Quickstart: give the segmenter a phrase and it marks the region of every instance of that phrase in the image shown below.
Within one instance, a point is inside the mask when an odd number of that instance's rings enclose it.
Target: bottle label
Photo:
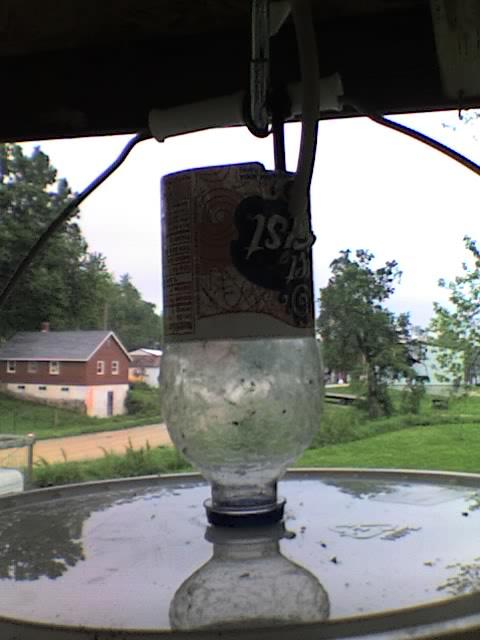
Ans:
[[[191,170],[165,176],[162,180],[163,283],[165,326],[165,334],[169,341],[272,337],[310,337],[314,331],[314,316],[311,248],[314,238],[306,221],[299,229],[288,209],[286,194],[293,176],[267,171],[259,162]]]

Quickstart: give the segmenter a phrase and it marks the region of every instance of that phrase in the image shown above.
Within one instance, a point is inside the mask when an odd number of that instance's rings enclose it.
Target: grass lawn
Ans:
[[[173,447],[159,447],[152,449],[146,449],[134,450],[128,447],[125,455],[119,455],[106,453],[103,458],[81,462],[74,461],[62,463],[50,464],[42,463],[34,465],[33,474],[34,487],[44,487],[99,480],[131,477],[154,474],[187,471],[192,470],[191,466],[187,463]]]
[[[343,385],[335,384],[327,384],[324,388],[325,392],[329,392],[337,394],[357,395],[360,396],[364,395],[364,389],[356,389],[347,384],[341,384]]]
[[[117,416],[110,418],[95,418],[80,414],[76,412],[14,398],[0,394],[0,433],[13,434],[20,434],[35,433],[38,439],[50,438],[119,429],[153,423],[161,421],[160,408],[160,403],[158,400],[158,412],[151,408],[144,414]]]
[[[476,424],[415,427],[339,445],[310,449],[292,466],[302,467],[348,467],[424,469],[480,473],[480,425]],[[175,472],[192,470],[190,466],[173,448],[160,447],[155,449],[127,450],[126,455],[106,454],[104,458],[92,461],[36,465],[34,469],[34,484],[38,487],[106,479]]]
[[[480,473],[480,396],[473,396],[450,401],[448,410],[439,410],[432,407],[431,397],[423,400],[421,414],[415,415],[397,413],[388,418],[369,420],[363,411],[351,406],[325,405],[318,432],[310,448],[293,466],[333,467],[395,468],[473,472]],[[124,456],[109,454],[99,460],[36,466],[34,474],[37,487],[84,481],[182,471],[191,469],[187,462],[171,447],[134,451],[129,449]],[[94,425],[85,424],[74,426],[75,432],[98,431],[98,424],[106,421],[86,418]],[[115,418],[108,428],[122,428],[126,422]],[[50,436],[56,431],[53,426],[46,426],[46,433]],[[400,397],[398,392],[392,394],[397,405]],[[67,432],[64,426],[62,434]]]
[[[441,470],[480,473],[480,424],[451,425],[446,424],[437,426],[422,426],[402,429],[397,431],[346,443],[307,450],[295,466],[328,467],[396,468]]]

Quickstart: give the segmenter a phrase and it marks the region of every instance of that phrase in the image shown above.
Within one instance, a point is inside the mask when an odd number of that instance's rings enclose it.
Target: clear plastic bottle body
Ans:
[[[180,452],[197,467],[211,484],[214,507],[240,509],[267,508],[276,502],[277,480],[310,443],[320,423],[323,378],[318,347],[315,338],[301,338],[240,339],[178,342],[167,344],[162,365],[162,380],[165,416],[171,438]]]
[[[167,426],[175,446],[212,484],[212,501],[206,504],[209,523],[225,526],[244,526],[250,519],[258,524],[277,521],[282,517],[284,500],[277,500],[277,480],[308,445],[320,422],[322,375],[315,335],[311,251],[313,239],[308,216],[291,210],[289,195],[293,175],[268,171],[258,162],[194,169],[162,178],[162,218],[164,265],[165,348],[162,363],[163,404]]]

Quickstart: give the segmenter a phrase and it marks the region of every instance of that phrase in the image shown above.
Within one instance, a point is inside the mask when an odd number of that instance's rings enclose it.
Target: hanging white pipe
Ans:
[[[298,221],[302,220],[307,207],[310,187],[313,172],[317,142],[318,121],[320,110],[320,95],[319,70],[316,37],[312,16],[310,0],[294,0],[291,5],[296,34],[301,77],[302,95],[302,128],[299,154],[296,173],[291,191],[290,208]]]
[[[341,97],[343,93],[342,81],[337,73],[320,80],[317,55],[316,38],[311,15],[310,2],[306,0],[296,0],[291,3],[297,36],[302,82],[287,86],[291,107],[290,115],[286,117],[287,121],[302,114],[302,135],[296,175],[292,192],[292,211],[305,212],[315,157],[318,119],[321,112],[342,110]],[[149,127],[152,134],[158,141],[163,142],[169,137],[207,129],[244,124],[244,91],[229,95],[161,110],[153,109],[149,115]],[[275,13],[272,6],[271,26],[274,31],[281,25],[288,13],[283,2],[279,2],[283,11]]]
[[[239,92],[234,94],[165,109],[153,109],[149,115],[149,125],[151,133],[160,143],[170,137],[215,128],[245,125],[243,109],[245,92]],[[336,73],[332,75],[318,80],[321,99],[319,112],[342,111],[342,103],[340,98],[343,94],[342,82],[340,76]],[[287,91],[291,107],[290,114],[286,116],[287,121],[298,118],[302,112],[303,89],[301,83],[287,85]]]

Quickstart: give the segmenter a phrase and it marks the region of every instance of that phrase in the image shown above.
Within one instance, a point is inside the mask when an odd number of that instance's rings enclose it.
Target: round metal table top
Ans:
[[[32,629],[31,624],[49,626],[48,637],[63,627],[61,638],[137,637],[139,630],[157,637],[190,631],[222,629],[277,628],[273,637],[280,638],[279,631],[284,625],[300,625],[311,630],[323,628],[321,637],[357,637],[418,637],[401,630],[436,624],[442,629],[465,628],[480,621],[480,476],[378,471],[307,470],[289,473],[280,484],[280,492],[287,500],[285,525],[242,531],[208,527],[203,504],[210,489],[198,475],[184,475],[98,483],[36,491],[0,499],[0,635],[3,639],[14,619],[19,638],[41,638],[40,633],[21,635],[21,628]],[[122,635],[100,635],[114,630]]]

